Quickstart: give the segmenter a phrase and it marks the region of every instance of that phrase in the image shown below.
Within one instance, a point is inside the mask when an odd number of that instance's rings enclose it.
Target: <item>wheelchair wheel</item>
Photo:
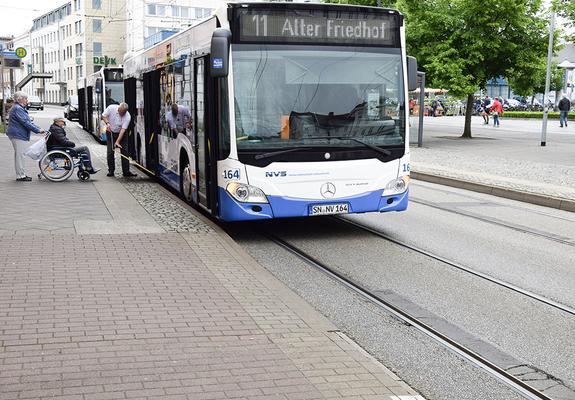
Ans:
[[[77,174],[78,179],[81,181],[88,181],[90,178],[90,174],[86,171],[78,171]]]
[[[56,182],[64,181],[70,177],[74,170],[74,165],[72,157],[68,154],[59,150],[54,150],[47,153],[39,162],[40,173],[48,180]]]

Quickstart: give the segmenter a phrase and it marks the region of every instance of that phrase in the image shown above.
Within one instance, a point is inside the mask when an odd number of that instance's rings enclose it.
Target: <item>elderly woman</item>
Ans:
[[[15,103],[10,111],[8,128],[6,134],[12,143],[14,150],[15,163],[16,181],[30,181],[33,179],[26,175],[24,164],[24,153],[28,147],[30,138],[30,132],[40,133],[44,133],[45,131],[32,123],[27,111],[26,106],[28,102],[28,98],[26,93],[19,91],[14,94]]]
[[[100,170],[93,167],[91,160],[91,155],[88,147],[84,146],[76,147],[76,144],[68,139],[64,128],[66,125],[64,118],[58,117],[53,119],[53,124],[49,127],[50,135],[47,142],[47,148],[49,151],[55,149],[64,149],[68,148],[73,150],[78,156],[82,157],[84,167],[89,174],[94,174]]]

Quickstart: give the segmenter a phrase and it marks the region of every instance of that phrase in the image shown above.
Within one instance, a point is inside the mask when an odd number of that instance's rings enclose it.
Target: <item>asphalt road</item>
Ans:
[[[510,357],[526,365],[534,366],[570,387],[575,388],[574,317],[437,261],[325,218],[277,221],[263,226],[369,288],[410,303],[475,339],[477,348],[501,359]],[[412,188],[412,198],[425,204],[411,202],[408,212],[392,214],[367,214],[347,217],[397,238],[564,304],[575,306],[573,262],[575,255],[575,227],[573,214],[434,185],[415,183]],[[505,387],[421,335],[359,299],[264,239],[242,231],[236,237],[257,260],[336,323],[339,327],[424,395],[432,399],[506,399],[514,397]],[[453,214],[450,209],[462,210],[472,216]]]

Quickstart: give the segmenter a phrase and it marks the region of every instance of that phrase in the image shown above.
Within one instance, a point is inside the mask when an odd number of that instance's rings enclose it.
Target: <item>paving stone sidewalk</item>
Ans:
[[[97,400],[102,399],[368,399],[400,400],[423,399],[400,379],[355,345],[351,340],[255,262],[222,231],[143,176],[132,180],[108,178],[101,173],[85,184],[73,178],[60,184],[37,180],[22,184],[13,181],[11,147],[7,138],[0,136],[0,200],[2,204],[0,257],[0,400],[21,399]],[[102,147],[69,126],[70,137],[89,144],[95,155],[102,155]],[[29,173],[38,167],[29,162]]]

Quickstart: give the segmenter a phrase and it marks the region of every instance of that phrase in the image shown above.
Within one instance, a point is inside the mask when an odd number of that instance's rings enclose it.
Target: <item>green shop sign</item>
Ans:
[[[107,56],[103,56],[101,57],[93,57],[93,64],[98,65],[117,65],[116,60],[116,58],[111,58]]]

